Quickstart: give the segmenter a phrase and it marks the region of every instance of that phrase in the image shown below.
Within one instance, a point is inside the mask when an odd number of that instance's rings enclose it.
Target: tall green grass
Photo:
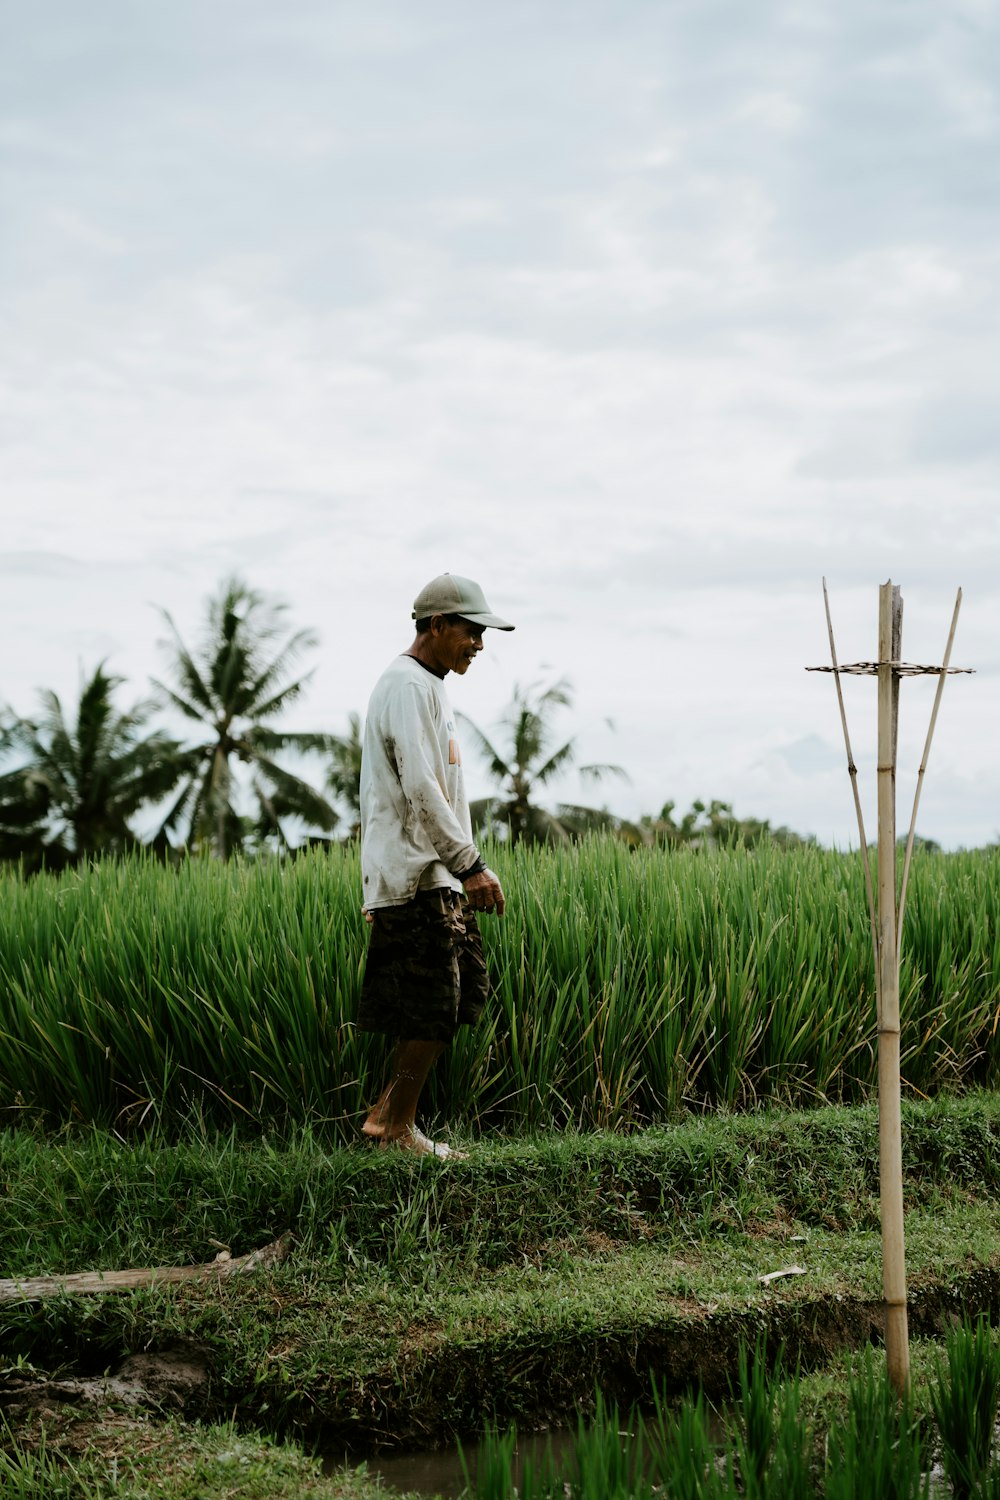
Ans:
[[[864,1099],[874,1083],[873,961],[859,858],[820,850],[652,851],[597,840],[563,850],[496,849],[492,855],[508,895],[507,915],[481,924],[497,991],[492,1008],[475,1031],[463,1031],[431,1079],[427,1110],[452,1122],[513,1127],[628,1127],[671,1118],[681,1109],[739,1109],[770,1101],[793,1104]],[[355,852],[338,847],[285,864],[192,862],[175,871],[141,859],[24,882],[9,872],[0,877],[0,1117],[110,1122],[123,1131],[144,1121],[263,1125],[308,1121],[347,1136],[380,1080],[383,1049],[353,1026],[367,940]],[[911,877],[901,981],[904,1083],[915,1094],[998,1082],[1000,852],[951,855],[918,854]]]

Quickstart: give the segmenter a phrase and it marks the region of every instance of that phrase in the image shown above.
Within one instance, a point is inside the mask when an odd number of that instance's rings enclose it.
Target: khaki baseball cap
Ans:
[[[479,584],[470,579],[444,572],[422,588],[414,604],[411,618],[418,620],[437,614],[457,614],[473,623],[506,631],[514,630],[514,626],[491,611]]]

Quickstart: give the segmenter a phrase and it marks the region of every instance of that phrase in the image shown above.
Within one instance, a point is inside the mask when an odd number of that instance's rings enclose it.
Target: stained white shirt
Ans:
[[[463,889],[456,872],[466,873],[480,856],[474,843],[454,716],[443,681],[409,655],[396,658],[376,683],[369,702],[364,735],[360,788],[361,814],[361,857],[364,905],[369,909],[405,903],[419,890],[439,888]]]

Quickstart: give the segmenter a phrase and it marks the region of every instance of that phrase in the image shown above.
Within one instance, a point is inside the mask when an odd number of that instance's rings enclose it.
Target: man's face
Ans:
[[[449,620],[441,616],[439,629],[435,634],[439,661],[444,670],[464,675],[474,658],[483,648],[484,627],[461,618]]]

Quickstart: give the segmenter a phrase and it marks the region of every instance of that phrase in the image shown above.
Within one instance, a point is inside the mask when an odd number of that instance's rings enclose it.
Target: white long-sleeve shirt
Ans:
[[[456,877],[473,867],[480,855],[474,843],[453,713],[442,679],[408,655],[395,658],[376,684],[369,702],[364,735],[360,788],[361,816],[361,857],[364,903],[367,909],[404,904],[419,890],[446,887],[460,892],[463,883]]]

